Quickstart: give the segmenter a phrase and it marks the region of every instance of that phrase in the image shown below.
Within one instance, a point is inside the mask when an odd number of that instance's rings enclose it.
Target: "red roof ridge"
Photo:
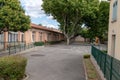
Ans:
[[[32,23],[30,24],[32,28],[43,29],[41,30],[52,31],[52,32],[63,33],[59,30],[54,28],[47,28],[46,26],[42,26]]]

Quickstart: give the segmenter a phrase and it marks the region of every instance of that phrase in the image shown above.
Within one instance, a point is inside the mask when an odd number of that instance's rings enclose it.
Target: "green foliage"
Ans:
[[[44,42],[35,42],[34,45],[36,46],[40,46],[44,45]]]
[[[97,36],[101,39],[107,39],[108,26],[109,18],[109,2],[103,1],[97,5],[96,8],[93,8],[93,13],[91,14],[90,12],[88,15],[84,15],[83,18],[84,23],[87,25],[89,30],[88,31],[90,40],[91,39],[92,39],[96,37]]]
[[[48,15],[52,15],[54,18],[55,19],[60,23],[60,28],[64,34],[67,39],[70,39],[76,35],[80,29],[82,23],[82,19],[81,19],[85,12],[87,11],[86,6],[87,0],[84,1],[80,0],[43,0],[43,8]]]
[[[0,77],[3,78],[5,79],[3,80],[21,80],[25,74],[25,68],[27,63],[27,59],[26,58],[19,55],[15,55],[17,56],[7,56],[0,58]]]
[[[108,36],[108,31],[109,17],[109,8],[110,4],[109,6],[110,3],[103,1],[102,1],[99,6],[99,14],[98,19],[99,23],[98,21],[99,30],[99,34],[98,37],[102,40],[100,41],[104,40],[102,41],[107,40]]]
[[[87,28],[83,28],[81,29],[79,34],[83,37],[85,38],[89,38],[88,28],[87,30]]]
[[[82,33],[86,34],[82,36],[86,37],[90,37],[88,38],[92,39],[96,36],[98,36],[101,40],[101,38],[106,37],[108,27],[109,11],[109,3],[107,2],[101,2],[100,4],[99,0],[43,0],[43,6],[42,4],[44,11],[45,9],[46,14],[51,15],[60,23],[60,28],[64,34],[66,38],[66,39],[70,39],[80,32],[81,28],[81,26],[84,22],[87,25],[89,30],[84,33],[83,31]],[[88,34],[90,35],[87,35]]]
[[[83,56],[86,60],[86,58],[90,58],[90,54],[86,54]]]
[[[102,50],[102,52],[107,53],[107,50]]]
[[[57,44],[62,42],[64,40],[59,40],[61,41],[49,41],[46,43],[51,44]]]
[[[42,26],[42,24],[37,24],[40,26]]]
[[[30,20],[29,16],[27,16],[25,15],[25,11],[23,9],[20,5],[20,4],[19,0],[0,0],[0,32],[6,31],[10,30],[8,31],[23,31],[23,32],[30,28]]]

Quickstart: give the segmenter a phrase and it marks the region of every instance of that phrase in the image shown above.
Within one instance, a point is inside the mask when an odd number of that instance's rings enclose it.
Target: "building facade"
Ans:
[[[59,41],[64,39],[64,37],[61,31],[57,30],[58,29],[49,28],[41,26],[39,26],[35,24],[31,24],[31,29],[30,29],[24,33],[25,38],[24,36],[25,40],[23,40],[27,43],[35,42],[39,42],[50,41]]]
[[[39,26],[35,24],[31,23],[31,29],[30,29],[27,31],[23,33],[24,32],[18,32],[20,31],[16,32],[9,31],[9,33],[7,32],[3,32],[5,33],[0,34],[0,49],[4,49],[2,48],[6,49],[8,47],[8,43],[15,43],[13,42],[17,43],[21,43],[30,44],[36,42],[52,41],[59,41],[64,39],[64,36],[61,31],[57,30],[58,29],[48,28],[43,26]]]
[[[110,3],[110,9],[109,24],[109,28],[108,43],[108,54],[120,60],[120,9],[119,11],[120,7],[120,1],[118,0],[111,0]]]

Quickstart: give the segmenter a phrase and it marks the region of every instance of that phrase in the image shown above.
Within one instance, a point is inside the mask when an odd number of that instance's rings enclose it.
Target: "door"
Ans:
[[[111,48],[112,52],[111,50],[112,54],[111,52],[113,58],[115,55],[115,47],[116,39],[116,35],[112,35],[112,43]]]

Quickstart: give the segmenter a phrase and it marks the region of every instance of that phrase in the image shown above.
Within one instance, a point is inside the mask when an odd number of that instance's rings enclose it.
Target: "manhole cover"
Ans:
[[[36,56],[34,57],[41,56],[46,56],[42,54],[34,54],[30,56]]]

